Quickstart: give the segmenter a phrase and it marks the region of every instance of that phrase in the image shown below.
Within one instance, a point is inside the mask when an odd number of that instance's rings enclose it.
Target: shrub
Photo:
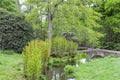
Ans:
[[[22,54],[23,55],[24,69],[24,73],[27,77],[28,80],[39,80],[40,77],[42,72],[43,66],[46,65],[49,57],[50,49],[49,51],[49,46],[48,42],[41,41],[37,40],[32,40],[34,41],[31,41],[27,44],[29,45],[25,47]]]
[[[114,42],[106,42],[102,47],[106,49],[113,50],[120,51],[120,43]]]
[[[114,50],[120,51],[120,43],[114,43],[113,48],[114,46]]]
[[[52,44],[52,53],[56,55],[63,56],[64,52],[67,51],[67,40],[65,38],[59,37],[57,37],[53,39]]]
[[[39,80],[47,80],[45,75],[41,75]]]
[[[27,22],[25,20],[23,16],[18,15],[2,10],[0,10],[0,48],[2,48],[4,50],[14,50],[19,53],[22,52],[23,47],[25,46],[27,42],[31,40],[33,37],[33,30],[31,25]]]
[[[50,67],[52,66],[53,67],[58,67],[63,66],[67,63],[67,59],[63,58],[50,58],[48,64],[49,68]]]
[[[17,12],[15,13],[19,12],[19,8],[17,2],[17,0],[1,0],[0,3],[0,8],[4,9],[11,12]]]
[[[80,59],[85,58],[87,59],[88,57],[89,56],[85,53],[77,53],[74,58],[75,62],[79,64],[80,63]]]
[[[67,45],[68,43],[68,46],[67,51],[71,54],[69,55],[74,55],[72,54],[76,53],[77,49],[78,49],[78,45],[75,43],[71,41],[68,41]]]
[[[64,68],[65,73],[68,75],[70,75],[74,72],[73,67],[74,66],[68,65]]]
[[[53,39],[52,42],[52,54],[53,54],[57,55],[61,57],[65,55],[67,53],[65,52],[71,53],[75,53],[75,51],[76,51],[78,46],[77,45],[77,44],[71,41],[67,41],[65,38],[59,37],[57,37]]]

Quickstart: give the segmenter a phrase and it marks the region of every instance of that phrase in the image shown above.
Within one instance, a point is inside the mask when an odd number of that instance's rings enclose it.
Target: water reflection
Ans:
[[[50,68],[47,72],[47,76],[48,80],[67,80],[67,79],[64,73],[64,67],[54,67]]]
[[[69,78],[66,80],[75,80],[75,78]]]
[[[64,67],[54,67],[50,68],[47,72],[47,77],[48,79],[46,80],[75,80],[75,78],[67,78],[64,73]]]

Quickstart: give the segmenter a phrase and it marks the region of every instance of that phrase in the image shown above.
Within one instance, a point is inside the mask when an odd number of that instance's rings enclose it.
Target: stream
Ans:
[[[48,71],[47,69],[47,80],[75,80],[75,78],[67,78],[65,75],[64,70],[64,66],[59,66],[61,67],[50,67]],[[80,62],[84,64],[84,63],[88,62],[88,60],[84,58],[79,60],[81,61]],[[78,67],[78,64],[74,65],[77,67]]]
[[[50,68],[47,72],[47,78],[50,80],[67,80],[67,79],[64,73],[64,67],[54,67]]]
[[[76,80],[73,78],[67,78],[65,75],[64,71],[64,67],[54,67],[50,68],[47,72],[47,76],[48,80]]]

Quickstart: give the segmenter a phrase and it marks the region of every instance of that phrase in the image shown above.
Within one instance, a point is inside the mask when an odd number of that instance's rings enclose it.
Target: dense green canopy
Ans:
[[[120,50],[119,45],[120,47],[120,34],[119,36],[120,32],[120,23],[119,25],[120,21],[120,7],[119,9],[120,5],[120,1],[118,0],[101,0],[101,2],[94,7],[95,10],[102,14],[102,18],[101,16],[102,24],[101,22],[102,26],[103,26],[102,31],[105,35],[101,42],[102,43],[102,47],[108,49]]]
[[[16,1],[18,0],[0,0],[0,8],[2,8],[8,11],[13,12],[18,12],[18,6]]]
[[[60,36],[65,32],[74,32],[76,35],[78,39],[79,44],[83,46],[98,46],[99,44],[99,39],[104,36],[99,32],[99,28],[102,27],[99,23],[101,15],[93,10],[91,7],[87,6],[87,1],[85,5],[83,2],[84,1],[74,0],[62,1],[54,0],[54,1],[52,0],[50,6],[51,10],[52,22],[53,26],[52,24],[53,32],[52,30],[53,37]],[[27,20],[32,23],[34,28],[42,28],[44,27],[46,22],[48,22],[48,21],[41,22],[45,15],[47,17],[47,10],[49,6],[48,2],[44,2],[39,0],[38,2],[34,0],[26,0],[28,5],[28,6],[32,6],[32,7],[29,14],[26,17]],[[47,28],[46,29],[48,32]],[[47,18],[45,19],[47,20]]]

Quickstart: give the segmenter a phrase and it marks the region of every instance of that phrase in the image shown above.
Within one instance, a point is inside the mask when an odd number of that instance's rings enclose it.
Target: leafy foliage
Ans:
[[[31,41],[27,44],[29,45],[25,47],[23,53],[22,52],[23,57],[24,67],[24,73],[27,77],[28,80],[39,80],[40,76],[41,76],[42,70],[44,65],[47,64],[48,59],[50,54],[49,46],[48,42],[45,42],[37,40],[32,40],[34,41]]]
[[[84,58],[85,59],[89,58],[87,57],[89,56],[85,53],[77,53],[74,58],[74,60],[77,64],[81,64],[80,59]]]
[[[11,12],[18,12],[18,6],[16,0],[0,0],[0,8],[4,9]]]
[[[101,3],[100,7],[98,3],[96,10],[102,14],[102,17],[101,18],[103,23],[101,23],[103,26],[102,31],[105,35],[103,39],[101,40],[102,46],[103,48],[116,50],[120,50],[118,47],[119,46],[120,38],[119,33],[120,35],[120,26],[119,28],[120,24],[119,25],[120,21],[119,19],[120,17],[119,15],[120,13],[119,5],[120,7],[120,1],[118,0],[107,0],[103,1],[101,0],[101,1],[100,5]]]
[[[69,65],[66,65],[64,69],[64,70],[67,75],[71,75],[74,71],[73,66]]]
[[[64,38],[57,37],[53,39],[52,42],[52,54],[59,55],[59,56],[63,56],[65,54],[63,53],[67,51],[67,40]]]
[[[23,47],[27,44],[27,42],[31,40],[33,37],[33,29],[29,23],[25,21],[24,17],[20,16],[21,15],[16,15],[6,11],[2,10],[0,10],[0,16],[1,14],[0,19],[0,35],[1,33],[0,38],[0,48],[3,49],[9,49],[9,50],[11,49],[16,51],[17,52],[22,52]]]
[[[81,46],[98,46],[99,44],[99,40],[102,36],[103,38],[103,34],[100,33],[99,30],[101,26],[98,22],[100,21],[100,19],[101,15],[93,10],[93,9],[89,7],[84,4],[82,4],[83,1],[76,0],[72,1],[68,0],[66,2],[60,5],[59,4],[58,12],[57,10],[56,15],[53,21],[53,35],[55,36],[59,36],[62,34],[60,33],[67,32],[72,32],[76,34],[78,41]]]
[[[64,65],[68,63],[68,58],[64,57],[60,58],[55,58],[51,57],[49,60],[48,65],[48,67],[55,67],[66,66]]]
[[[33,33],[35,33],[35,37],[42,40],[45,40],[47,36],[47,30],[46,23],[43,23],[42,20],[43,17],[40,15],[42,15],[41,10],[40,12],[38,8],[34,8],[30,11],[31,12],[26,15],[26,20],[31,23],[33,27],[35,32]]]
[[[88,55],[85,53],[77,53],[75,57],[76,59],[87,58],[88,58]]]
[[[70,32],[75,33],[77,37],[76,38],[74,37],[81,46],[98,46],[100,44],[99,40],[102,36],[103,38],[103,34],[99,32],[99,30],[101,26],[98,22],[100,22],[100,19],[101,15],[93,10],[89,5],[94,4],[91,2],[97,2],[94,0],[88,0],[90,1],[84,0],[85,1],[79,0],[73,0],[75,1],[69,0],[55,0],[49,1],[37,0],[39,1],[33,0],[26,0],[26,4],[27,2],[28,6],[31,6],[31,9],[29,14],[27,14],[27,19],[30,21],[32,21],[32,23],[34,26],[35,27],[45,27],[44,25],[48,18],[48,8],[50,5],[51,11],[51,20],[53,25],[53,29],[52,31],[53,37],[60,36],[61,36],[62,33],[66,32]],[[48,34],[49,32],[50,31],[46,28],[44,28],[44,29]],[[42,25],[37,26],[40,22]],[[45,17],[45,19],[42,23],[42,18],[43,20]]]
[[[66,38],[67,40],[72,41],[77,43],[78,41],[78,39],[75,33],[73,32],[65,32],[61,34],[63,35],[62,36]]]
[[[57,37],[53,39],[52,42],[52,54],[53,54],[57,55],[61,57],[65,55],[67,53],[72,54],[76,52],[74,51],[76,51],[78,46],[77,45],[77,44],[71,41],[67,41],[65,38],[59,37]]]

